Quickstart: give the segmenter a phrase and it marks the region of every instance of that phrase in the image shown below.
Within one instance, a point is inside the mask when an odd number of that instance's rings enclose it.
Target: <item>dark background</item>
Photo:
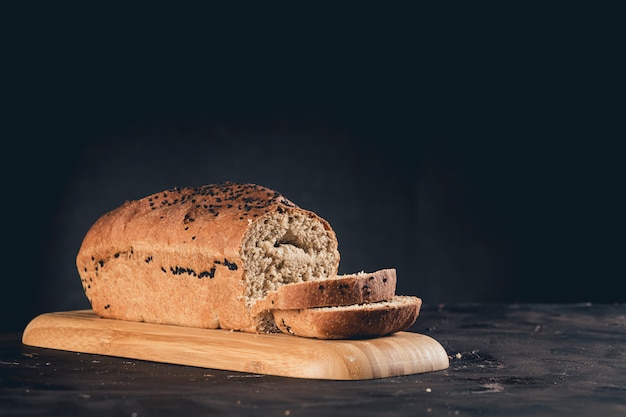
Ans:
[[[356,7],[282,6],[273,10],[239,3],[236,10],[157,7],[78,9],[31,5],[29,10],[4,10],[3,100],[5,244],[1,309],[4,324],[19,328],[37,313],[88,307],[73,263],[83,236],[96,218],[126,201],[171,187],[232,181],[257,183],[276,189],[301,206],[317,212],[331,223],[339,238],[342,273],[396,267],[399,293],[421,296],[426,304],[462,302],[581,302],[610,303],[626,301],[622,228],[623,154],[618,144],[624,140],[623,51],[623,34],[614,10],[598,8],[447,5],[438,10],[392,6]]]

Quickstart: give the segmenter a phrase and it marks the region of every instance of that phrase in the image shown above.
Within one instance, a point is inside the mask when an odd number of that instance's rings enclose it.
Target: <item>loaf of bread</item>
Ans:
[[[253,309],[255,303],[285,284],[336,277],[340,258],[337,239],[329,223],[312,212],[299,207],[277,192],[258,185],[226,183],[196,187],[171,189],[126,203],[100,217],[88,231],[79,250],[76,261],[83,287],[94,311],[101,317],[205,328],[221,328],[254,332],[275,330],[270,312]]]
[[[277,192],[258,185],[225,183],[195,187],[170,189],[136,200],[127,202],[100,217],[86,233],[76,259],[77,266],[84,290],[94,312],[106,318],[205,328],[219,328],[253,332],[281,332],[294,335],[327,339],[380,336],[408,328],[416,320],[421,302],[419,298],[396,296],[396,270],[392,268],[346,275],[337,275],[340,258],[337,238],[329,223],[311,211],[299,207]]]

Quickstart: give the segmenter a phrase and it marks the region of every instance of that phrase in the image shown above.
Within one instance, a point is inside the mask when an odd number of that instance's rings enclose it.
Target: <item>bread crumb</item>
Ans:
[[[426,388],[426,392],[428,392],[428,393],[432,392],[431,388]]]
[[[460,353],[456,353],[455,358],[457,359],[461,359],[462,355]]]

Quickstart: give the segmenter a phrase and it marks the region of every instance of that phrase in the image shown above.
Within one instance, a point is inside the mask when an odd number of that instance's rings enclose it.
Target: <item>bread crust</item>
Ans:
[[[323,339],[339,339],[370,338],[377,337],[405,330],[411,326],[417,319],[422,303],[421,298],[410,296],[396,296],[390,300],[375,303],[337,307],[325,307],[305,309],[281,310],[274,310],[273,313],[276,325],[284,333],[298,336]]]
[[[254,224],[276,213],[297,213],[321,224],[331,242],[336,262],[329,275],[336,274],[339,261],[336,237],[329,223],[312,212],[301,208],[275,191],[258,185],[225,183],[194,187],[170,189],[136,200],[127,202],[99,218],[88,231],[77,254],[76,263],[83,287],[94,311],[102,317],[134,321],[140,321],[196,327],[257,331],[257,326],[247,292],[245,263],[242,257],[242,245],[247,233]]]

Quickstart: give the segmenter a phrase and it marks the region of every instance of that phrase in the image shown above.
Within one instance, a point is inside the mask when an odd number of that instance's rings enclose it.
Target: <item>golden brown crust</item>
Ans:
[[[371,338],[405,330],[415,322],[419,314],[422,302],[420,298],[409,296],[396,296],[389,301],[367,304],[338,307],[329,307],[289,310],[274,310],[273,313],[276,324],[281,331],[287,334],[306,337],[325,339]]]
[[[252,224],[272,213],[297,212],[318,220],[336,243],[336,238],[329,224],[312,212],[300,208],[277,192],[254,184],[227,184],[222,184],[166,190],[135,201],[129,201],[98,219],[85,236],[76,260],[83,287],[94,311],[102,317],[136,321],[146,321],[196,327],[221,328],[255,331],[256,326],[245,299],[244,264],[241,255],[242,241]]]

